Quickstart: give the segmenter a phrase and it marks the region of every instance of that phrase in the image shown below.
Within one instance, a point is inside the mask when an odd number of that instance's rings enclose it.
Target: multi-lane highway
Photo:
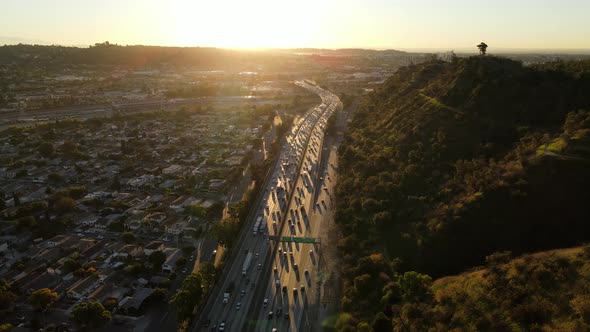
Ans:
[[[319,245],[278,241],[284,237],[317,237],[318,227],[311,223],[320,219],[313,216],[327,207],[325,200],[319,200],[324,173],[320,173],[320,164],[325,128],[329,117],[342,106],[337,96],[306,81],[298,81],[297,84],[318,94],[322,99],[322,103],[297,120],[287,136],[276,164],[265,184],[265,188],[256,208],[246,224],[233,255],[227,260],[228,267],[206,304],[193,330],[198,331],[208,330],[231,331],[259,330],[298,331],[310,330],[310,313],[307,307],[312,296],[316,297],[313,280],[316,276],[315,271],[320,259]],[[224,293],[230,293],[225,300]]]

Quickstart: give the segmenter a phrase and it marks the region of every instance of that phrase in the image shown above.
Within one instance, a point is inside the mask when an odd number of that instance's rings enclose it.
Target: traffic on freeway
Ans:
[[[209,298],[198,321],[194,326],[194,331],[235,331],[257,330],[277,331],[302,331],[309,317],[304,315],[307,294],[315,274],[313,270],[319,259],[319,244],[290,242],[292,237],[295,241],[313,241],[314,228],[310,223],[310,216],[326,202],[315,202],[315,190],[322,190],[318,184],[320,180],[319,165],[327,120],[342,104],[337,96],[307,81],[297,81],[296,84],[316,93],[322,98],[322,104],[309,110],[303,117],[297,119],[286,137],[276,164],[267,178],[262,196],[256,203],[256,209],[247,222],[241,237],[236,244],[235,253],[226,264],[230,265]]]

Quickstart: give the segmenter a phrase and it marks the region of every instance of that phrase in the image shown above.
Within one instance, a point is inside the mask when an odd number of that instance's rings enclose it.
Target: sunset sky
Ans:
[[[469,48],[483,40],[492,47],[505,48],[558,49],[590,49],[590,0],[404,0],[251,0],[247,1],[233,0],[166,0],[0,0],[0,40],[24,40],[38,43],[72,45],[88,45],[108,40],[112,43],[191,46],[210,46],[240,48],[277,48],[310,47],[337,48],[347,47],[417,49],[454,49]]]

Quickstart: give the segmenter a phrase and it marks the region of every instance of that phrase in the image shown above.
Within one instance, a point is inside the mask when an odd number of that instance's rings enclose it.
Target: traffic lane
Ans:
[[[288,326],[292,329],[297,330],[297,327],[300,323],[302,315],[302,311],[297,301],[298,297],[294,296],[295,294],[293,290],[296,289],[298,294],[300,291],[300,283],[301,278],[299,269],[295,270],[293,267],[290,273],[286,274],[287,279],[281,278],[281,284],[287,286],[287,301],[291,295],[294,301],[287,306],[290,318]],[[301,252],[300,244],[290,242],[285,244],[286,248],[288,248],[290,253],[285,261],[286,261],[287,267],[292,267],[295,262],[299,262],[298,266],[303,262],[303,258]],[[308,198],[307,203],[308,205],[312,199]],[[293,257],[291,257],[291,253],[293,253]]]
[[[222,286],[222,288],[226,288],[231,282],[232,281],[228,280],[232,278],[225,278],[227,279]],[[278,169],[276,166],[275,169],[273,173],[273,180],[276,180],[278,171]],[[234,266],[230,270],[230,275],[235,275],[237,268]],[[248,242],[243,242],[241,247],[242,249],[246,246],[251,246],[250,241],[246,241]],[[234,265],[238,265],[239,264],[234,264]],[[216,310],[220,310],[218,309],[213,309]]]
[[[291,199],[289,203],[291,206],[293,204],[293,200]],[[307,151],[307,150],[306,149],[306,151]],[[306,154],[307,154],[307,153],[306,152]],[[284,219],[283,218],[283,220],[284,220]]]
[[[228,280],[231,279],[226,277],[227,280],[225,280],[220,290],[217,291],[223,292],[223,289],[227,287],[231,282]],[[276,181],[277,169],[277,164],[275,164],[274,169],[274,173],[275,177],[276,178],[272,179]],[[235,266],[233,266],[230,270],[229,274],[231,275],[233,269],[235,272]],[[215,299],[213,299],[214,306],[219,302],[215,302]],[[218,309],[213,309],[215,313]],[[265,184],[265,187],[268,187],[268,184]],[[282,151],[283,155],[285,152],[286,151]],[[260,198],[258,203],[257,201],[257,204],[260,203]],[[299,133],[302,130],[298,130]],[[243,242],[241,243],[245,245],[245,243]],[[232,264],[235,265],[239,265],[237,264]],[[301,128],[302,127],[298,128],[301,129]]]
[[[242,264],[233,264],[238,266],[237,273],[233,274],[235,287],[230,296],[229,306],[225,307],[225,316],[224,316],[227,327],[229,331],[234,325],[239,327],[240,319],[244,315],[240,313],[243,312],[241,307],[246,306],[253,300],[252,296],[242,298],[240,295],[241,290],[245,289],[248,294],[253,294],[252,290],[256,287],[256,280],[258,280],[260,270],[257,269],[257,265],[260,260],[260,254],[265,248],[265,243],[259,235],[254,236],[250,243],[253,247],[248,250],[253,252],[254,256],[253,261],[250,265],[246,276],[242,276],[242,269],[245,256],[242,259]],[[240,310],[236,309],[237,303],[241,303]],[[258,259],[256,256],[258,253]]]
[[[264,238],[261,239],[262,242],[259,251],[259,257],[254,259],[254,265],[250,267],[250,270],[253,275],[253,281],[251,278],[250,284],[251,282],[250,290],[246,291],[253,295],[242,302],[242,306],[248,307],[252,302],[257,300],[254,295],[254,290],[259,283],[257,282],[262,279],[262,271],[265,265],[268,264],[267,257],[269,257],[268,252],[270,248],[268,244]],[[244,321],[246,318],[247,310],[243,310],[238,314],[236,315],[235,322],[235,326],[239,327],[243,326]],[[258,267],[260,263],[260,268]]]
[[[278,276],[281,281],[281,285],[287,285],[291,286],[294,284],[289,282],[285,283],[284,275],[292,274],[295,279],[300,279],[300,271],[290,268],[295,262],[295,258],[290,255],[285,258],[284,251],[285,246],[280,244],[281,250],[278,255],[275,261],[280,267],[279,276]],[[290,317],[294,317],[294,313],[300,311],[294,311],[288,304],[288,290],[286,295],[282,293],[282,287],[280,287],[281,295],[281,307],[290,308],[288,312]],[[271,285],[267,285],[267,296],[270,296],[270,294],[274,294],[276,297],[276,291]],[[258,314],[258,319],[260,320],[264,319],[264,315],[268,316],[267,310],[263,310]],[[293,248],[292,243],[288,243],[289,252],[293,252]],[[295,218],[296,214],[289,209],[289,214],[291,214],[291,218]],[[276,280],[276,276],[273,271],[274,280]],[[293,206],[293,200],[292,200],[290,206]],[[283,303],[285,299],[287,302]],[[273,301],[274,306],[275,301]]]
[[[231,308],[237,303],[236,298],[236,289],[243,286],[240,282],[245,282],[245,280],[236,280],[236,275],[241,275],[242,263],[245,256],[238,254],[237,258],[240,257],[239,264],[233,264],[228,273],[228,277],[226,277],[218,299],[216,299],[214,307],[212,311],[214,315],[210,315],[210,319],[218,324],[223,321],[228,325],[228,319]],[[227,290],[231,283],[234,283],[234,289],[227,304],[223,304],[223,294]],[[252,238],[247,238],[243,243],[240,249],[247,247],[249,248],[253,246],[253,242]]]

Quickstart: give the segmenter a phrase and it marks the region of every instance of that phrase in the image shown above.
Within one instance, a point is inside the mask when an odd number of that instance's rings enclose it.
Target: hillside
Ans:
[[[400,314],[393,324],[399,328],[422,331],[430,329],[445,331],[453,329],[488,331],[590,331],[590,296],[587,291],[590,284],[590,247],[565,249],[527,255],[510,260],[508,253],[501,253],[489,257],[485,269],[470,273],[436,280],[425,290],[427,294],[420,304],[410,303],[394,305],[394,310],[399,310]]]
[[[590,139],[590,107],[590,65],[586,63],[563,66],[552,64],[524,67],[518,62],[502,58],[477,56],[446,62],[434,60],[400,69],[381,88],[370,95],[354,117],[347,136],[340,148],[340,177],[337,191],[338,203],[336,219],[345,237],[337,244],[342,254],[345,279],[343,309],[357,319],[372,321],[375,312],[383,311],[389,323],[392,314],[382,300],[389,290],[384,288],[406,271],[417,271],[414,281],[458,273],[467,268],[484,264],[485,257],[497,251],[509,250],[517,254],[581,244],[590,239],[590,229],[586,224],[590,217]],[[361,290],[364,284],[372,286],[366,293]]]
[[[20,68],[35,64],[60,68],[64,66],[79,65],[106,65],[127,66],[138,68],[166,65],[173,66],[193,66],[204,69],[235,68],[255,68],[261,64],[273,68],[281,68],[301,62],[291,55],[274,52],[240,51],[227,49],[204,47],[168,47],[135,45],[129,46],[121,46],[105,42],[86,48],[58,46],[26,45],[8,45],[0,46],[0,64],[17,64]]]

